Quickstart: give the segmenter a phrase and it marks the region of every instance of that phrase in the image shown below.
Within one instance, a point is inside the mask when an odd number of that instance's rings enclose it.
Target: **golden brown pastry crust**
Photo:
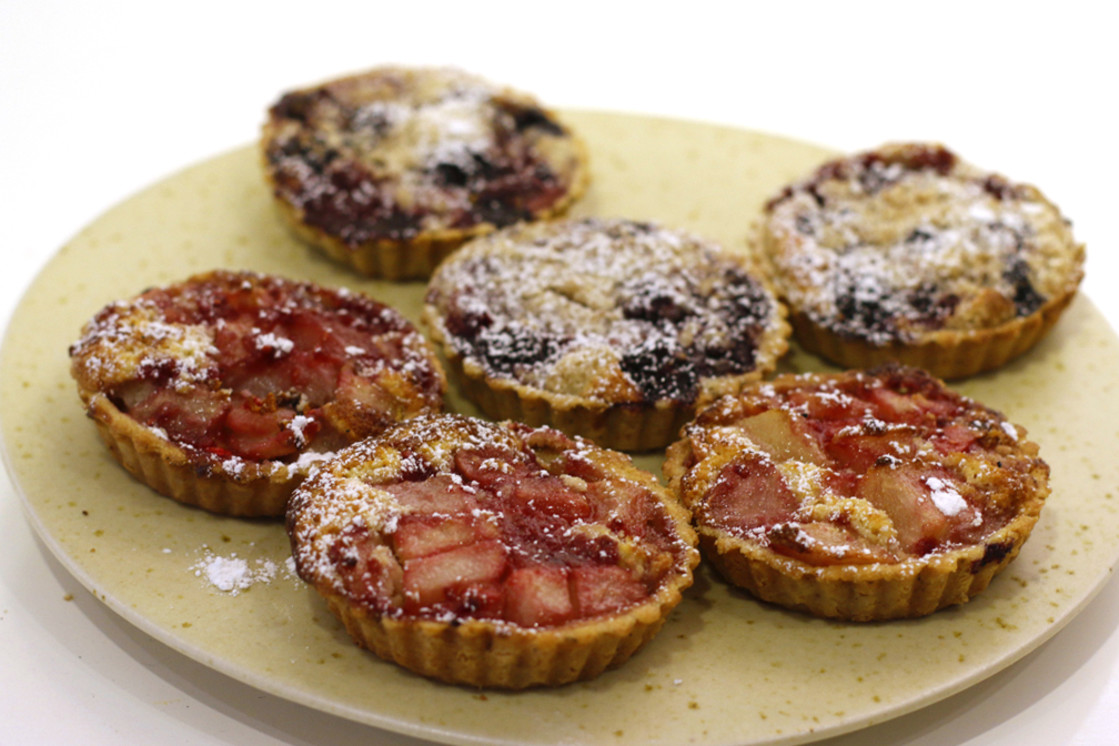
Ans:
[[[455,415],[419,417],[343,451],[323,466],[294,493],[286,519],[297,570],[324,598],[358,644],[421,675],[451,683],[514,689],[588,679],[622,663],[655,635],[690,583],[698,556],[689,516],[650,475],[635,468],[629,458],[547,428],[533,429],[518,423],[491,423]],[[560,577],[560,599],[536,590]],[[595,594],[585,579],[610,578]],[[533,484],[544,489],[533,498],[525,497]]]
[[[474,241],[446,261],[431,278],[425,300],[424,322],[465,392],[489,417],[549,425],[593,439],[604,447],[638,451],[665,447],[694,412],[697,402],[731,392],[773,370],[787,348],[788,327],[784,311],[765,278],[748,259],[688,233],[632,220],[590,218],[512,227]]]
[[[1082,275],[1084,249],[1074,240],[1067,219],[1035,188],[968,165],[940,144],[907,143],[890,145],[824,164],[811,176],[784,189],[767,204],[762,233],[763,250],[771,261],[777,288],[789,307],[794,333],[803,347],[844,367],[868,367],[892,361],[924,368],[941,378],[957,378],[996,368],[1029,350],[1048,332],[1075,294]]]
[[[71,372],[88,413],[112,454],[128,471],[160,493],[216,513],[241,516],[282,516],[290,493],[316,461],[348,443],[384,429],[391,422],[441,407],[446,382],[439,362],[427,341],[397,311],[358,294],[256,273],[217,270],[105,306],[83,328],[79,340],[71,346]]]
[[[586,150],[581,140],[553,113],[528,96],[454,69],[382,67],[285,94],[270,110],[261,138],[264,172],[282,216],[299,237],[363,274],[395,280],[427,277],[439,261],[465,241],[513,222],[559,217],[583,195],[589,179]]]
[[[1048,468],[1022,430],[994,411],[949,391],[939,381],[916,369],[888,366],[874,371],[833,374],[784,375],[717,402],[699,414],[682,439],[669,448],[664,468],[670,486],[694,514],[704,556],[730,581],[764,600],[826,617],[867,621],[920,616],[974,598],[1018,553],[1038,518],[1048,491]]]

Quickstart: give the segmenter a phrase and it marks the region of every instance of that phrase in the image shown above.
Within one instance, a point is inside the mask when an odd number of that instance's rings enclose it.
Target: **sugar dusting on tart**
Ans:
[[[550,112],[529,96],[495,85],[475,75],[451,68],[383,67],[285,94],[270,109],[262,140],[266,176],[285,215],[307,239],[369,274],[392,277],[425,276],[445,253],[470,236],[513,223],[557,216],[581,195],[589,178],[582,143]]]
[[[733,580],[763,598],[828,616],[868,619],[921,615],[947,604],[962,603],[979,591],[1017,552],[1036,520],[1048,491],[1048,468],[1022,430],[985,406],[954,393],[921,370],[892,366],[880,369],[833,374],[786,375],[715,403],[686,428],[684,438],[670,448],[665,468],[671,484],[693,512],[707,557]],[[888,583],[919,576],[944,594],[910,600],[912,589],[891,587]],[[852,600],[844,597],[860,584],[864,587]],[[942,572],[941,585],[931,579]]]
[[[1074,242],[1068,220],[1037,189],[973,167],[940,145],[897,145],[825,164],[812,176],[787,188],[767,205],[767,224],[782,293],[816,322],[878,344],[911,340],[927,329],[990,326],[1037,311],[1045,301],[1075,287],[1082,274],[1083,250]]]
[[[676,605],[698,559],[688,516],[647,473],[637,470],[626,457],[553,430],[512,423],[495,424],[454,415],[416,417],[375,438],[351,446],[326,463],[295,492],[287,515],[297,572],[320,591],[360,644],[423,674],[450,681],[508,687],[559,683],[592,676],[626,658],[659,628],[668,610]],[[456,649],[452,635],[491,636],[507,645],[531,646],[534,655],[568,656],[577,653],[569,662],[553,660],[544,671],[506,660],[511,652],[486,653],[463,668],[464,651]],[[426,630],[450,658],[416,661],[394,648],[396,635]],[[515,657],[530,657],[525,647]]]
[[[132,471],[157,489],[190,503],[193,478],[249,483],[262,480],[294,483],[313,463],[345,445],[411,415],[442,408],[443,372],[427,341],[395,310],[359,294],[253,273],[220,270],[107,305],[88,322],[70,349],[72,370],[82,398],[114,453]],[[282,512],[282,484],[276,484],[276,492],[261,509]],[[208,497],[206,508],[223,510]]]

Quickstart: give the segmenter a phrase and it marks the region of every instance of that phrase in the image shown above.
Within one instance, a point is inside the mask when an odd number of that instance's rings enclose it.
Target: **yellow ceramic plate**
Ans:
[[[67,348],[86,319],[107,302],[214,267],[249,268],[369,292],[417,320],[423,283],[392,284],[360,279],[287,236],[277,221],[258,172],[255,149],[246,147],[212,159],[157,184],[105,214],[59,251],[21,301],[4,342],[0,383],[6,461],[38,534],[69,570],[115,612],[174,649],[260,689],[341,716],[396,731],[451,743],[765,743],[806,741],[880,722],[954,693],[1010,664],[1056,633],[1101,588],[1117,558],[1118,506],[1111,491],[1119,479],[1112,448],[1118,429],[1114,370],[1119,369],[1119,343],[1087,298],[1077,300],[1049,338],[1018,363],[959,387],[1027,427],[1052,467],[1053,494],[1030,541],[1016,562],[975,602],[916,621],[869,625],[838,624],[764,606],[733,590],[705,571],[656,639],[623,667],[586,684],[518,693],[479,692],[432,683],[356,649],[322,604],[287,568],[288,543],[280,523],[225,519],[180,506],[132,480],[109,456],[84,416],[68,373]],[[594,183],[578,213],[649,219],[699,232],[741,249],[763,199],[831,154],[825,150],[771,136],[702,124],[605,113],[569,112],[569,119],[586,137],[593,159]],[[795,352],[786,367],[819,369],[817,361]],[[223,592],[221,585],[250,579],[250,586]],[[657,471],[660,458],[644,456],[638,462]],[[451,408],[471,412],[469,406],[452,397]]]

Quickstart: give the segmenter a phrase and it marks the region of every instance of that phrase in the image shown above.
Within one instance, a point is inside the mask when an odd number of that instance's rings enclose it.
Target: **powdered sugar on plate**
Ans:
[[[268,558],[249,559],[241,557],[235,552],[225,556],[217,554],[204,547],[202,557],[190,567],[194,574],[218,590],[232,595],[236,595],[256,584],[271,582],[282,572],[291,577],[295,577],[294,564],[290,558],[280,564]]]

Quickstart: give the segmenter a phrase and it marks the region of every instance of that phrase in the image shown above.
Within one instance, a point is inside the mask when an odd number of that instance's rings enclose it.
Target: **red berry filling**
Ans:
[[[700,522],[759,542],[775,551],[814,564],[893,561],[976,543],[1012,518],[1017,497],[1029,491],[1031,460],[1017,450],[1017,431],[996,413],[952,392],[921,371],[891,366],[877,371],[831,377],[807,377],[765,386],[703,412],[689,431],[694,452],[690,481],[706,459],[715,466],[708,487],[693,507]]]
[[[110,353],[127,334],[142,344],[189,329],[200,331],[189,354],[150,353],[107,392],[118,408],[145,425],[161,430],[173,442],[220,459],[235,457],[251,461],[293,461],[306,451],[329,452],[359,437],[374,433],[407,413],[440,405],[443,382],[416,330],[396,312],[364,296],[258,275],[219,272],[181,284],[147,291],[130,304],[103,308],[74,352],[106,342]],[[120,363],[102,354],[99,365],[110,366]],[[130,312],[144,319],[137,325]]]
[[[404,480],[374,485],[393,497],[395,515],[378,538],[363,528],[353,542],[346,531],[335,542],[329,557],[347,595],[368,604],[379,613],[448,620],[477,619],[502,620],[524,627],[554,626],[620,611],[649,599],[688,550],[660,499],[647,487],[611,473],[587,457],[583,444],[553,431],[510,424],[520,443],[476,442],[457,449],[450,469],[418,481]],[[407,463],[426,458],[406,444],[396,444]],[[371,569],[370,556],[380,565]]]

